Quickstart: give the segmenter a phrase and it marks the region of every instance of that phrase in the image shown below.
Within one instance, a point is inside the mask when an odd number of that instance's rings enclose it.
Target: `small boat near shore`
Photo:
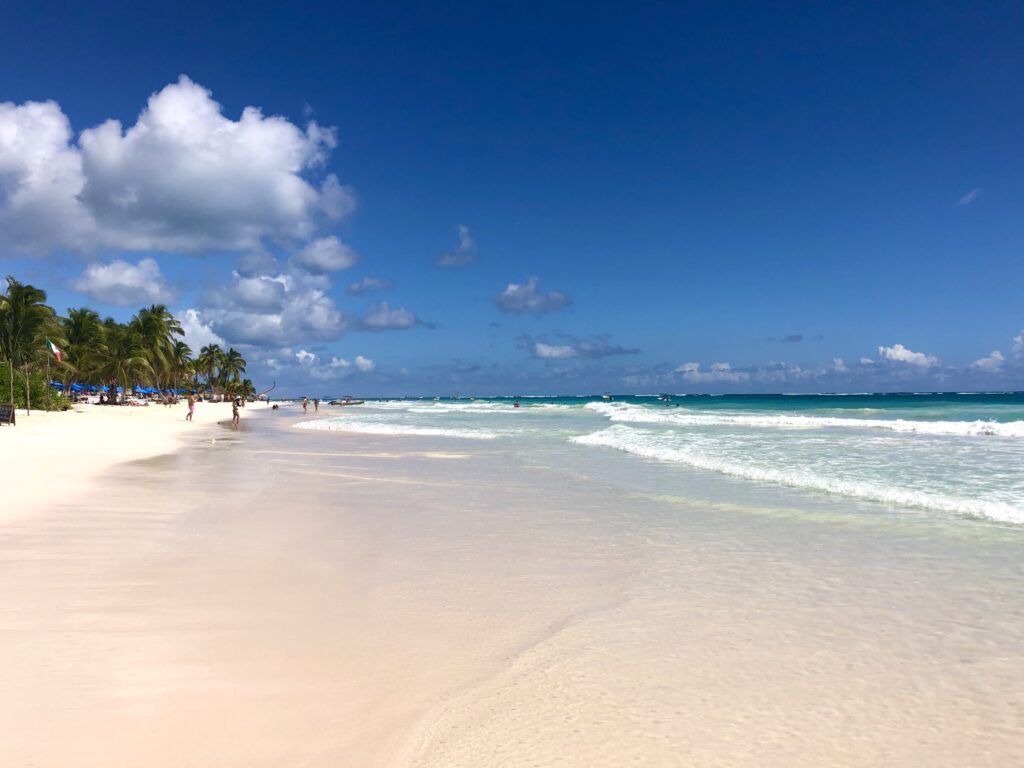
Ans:
[[[360,399],[354,399],[352,396],[348,395],[342,399],[329,401],[328,405],[337,406],[344,406],[365,404],[365,401]]]

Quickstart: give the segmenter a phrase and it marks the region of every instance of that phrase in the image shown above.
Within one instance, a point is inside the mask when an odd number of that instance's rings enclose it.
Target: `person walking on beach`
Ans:
[[[307,400],[309,399],[304,397],[302,402],[302,406],[304,414],[308,413],[307,412],[309,400]]]
[[[313,401],[315,412],[318,412],[319,408],[319,399],[314,399]]]
[[[232,425],[236,427],[238,426],[240,420],[239,405],[239,401],[236,397],[232,402]]]
[[[188,413],[186,417],[186,421],[192,421],[195,407],[196,399],[194,393],[190,393],[187,400],[188,406]]]

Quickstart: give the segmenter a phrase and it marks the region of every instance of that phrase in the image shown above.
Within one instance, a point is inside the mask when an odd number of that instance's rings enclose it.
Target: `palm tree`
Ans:
[[[182,336],[184,332],[179,321],[172,315],[165,305],[155,304],[147,308],[141,309],[132,319],[129,324],[140,338],[152,371],[153,383],[160,390],[168,383],[173,373],[175,336]]]
[[[216,374],[221,364],[224,354],[222,349],[217,344],[210,344],[205,346],[201,349],[196,361],[198,372],[206,378],[207,386],[212,389],[214,385]]]
[[[170,383],[172,388],[177,388],[182,382],[187,382],[192,368],[192,350],[183,340],[177,340],[173,342],[170,355],[170,369],[171,379]]]
[[[66,343],[64,353],[64,360],[66,367],[65,385],[69,384],[72,378],[89,380],[94,370],[98,366],[104,343],[104,327],[99,315],[93,310],[86,308],[68,310],[67,317],[61,320]]]
[[[224,355],[219,370],[219,376],[222,386],[228,386],[229,381],[237,385],[240,375],[244,374],[246,367],[246,362],[239,352],[233,348],[230,348]]]
[[[115,403],[117,399],[117,387],[119,383],[126,391],[130,384],[145,377],[153,375],[153,369],[142,336],[133,323],[122,324],[108,317],[104,322],[104,343],[95,373],[99,380],[108,383],[110,387],[109,395]]]
[[[27,412],[31,413],[30,390],[30,376],[33,365],[49,352],[45,347],[47,337],[61,341],[62,332],[53,309],[45,304],[46,292],[31,285],[21,283],[9,275],[0,310],[0,344],[11,368],[9,385],[11,401],[13,402],[13,368],[17,365],[23,369]]]

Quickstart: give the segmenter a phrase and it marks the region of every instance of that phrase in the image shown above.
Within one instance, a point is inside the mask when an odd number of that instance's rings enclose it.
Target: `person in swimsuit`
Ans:
[[[193,417],[195,406],[196,399],[194,393],[190,393],[187,400],[188,406],[188,413],[186,417],[186,421],[191,421]]]
[[[240,418],[239,407],[239,401],[236,397],[232,402],[232,424],[237,427],[239,423]]]

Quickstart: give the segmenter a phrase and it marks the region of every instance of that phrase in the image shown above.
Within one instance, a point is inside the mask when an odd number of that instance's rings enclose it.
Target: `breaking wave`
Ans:
[[[839,495],[850,498],[892,505],[934,510],[970,517],[983,518],[1006,523],[1024,524],[1024,502],[1018,505],[1001,501],[957,497],[931,492],[885,485],[878,482],[837,477],[805,468],[781,468],[760,466],[753,461],[715,456],[697,447],[666,444],[666,437],[621,425],[617,425],[598,432],[572,438],[572,442],[582,445],[608,447],[643,457],[668,462],[674,462],[735,477]]]
[[[681,426],[730,426],[764,428],[799,429],[838,428],[879,429],[903,433],[958,436],[991,436],[1024,438],[1024,421],[1000,422],[978,420],[974,421],[924,421],[901,419],[851,418],[774,414],[754,415],[730,413],[700,413],[660,410],[653,408],[622,403],[588,403],[585,408],[605,416],[614,422],[659,424]]]

